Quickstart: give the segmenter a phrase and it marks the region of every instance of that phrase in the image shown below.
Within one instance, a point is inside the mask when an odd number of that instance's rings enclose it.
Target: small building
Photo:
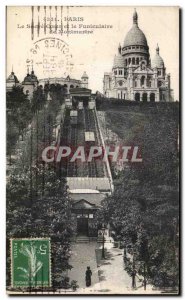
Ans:
[[[70,113],[70,121],[71,125],[77,125],[78,121],[78,111],[76,110],[71,110]]]
[[[82,81],[81,86],[83,88],[88,88],[88,74],[87,76],[86,72],[84,72],[81,78],[81,83]]]
[[[84,107],[86,106],[87,108],[91,97],[91,92],[93,92],[89,89],[85,88],[72,88],[74,89],[70,89],[70,91],[69,91],[72,98],[73,105],[74,107],[78,107],[78,105],[81,101],[82,102]]]
[[[72,208],[72,213],[73,213],[76,220],[76,231],[77,235],[82,235],[90,237],[96,237],[97,235],[97,230],[98,230],[96,221],[95,217],[96,211],[97,213],[98,208],[96,205],[91,203],[84,199],[80,199],[80,200],[73,203]]]
[[[69,185],[70,189],[69,193],[72,203],[72,213],[74,220],[74,225],[76,228],[76,232],[77,236],[86,236],[90,238],[94,238],[98,236],[98,227],[96,215],[98,211],[101,207],[102,202],[106,196],[106,194],[97,190],[97,188],[102,187],[107,191],[110,192],[110,187],[109,183],[106,178],[75,178],[75,180],[68,178],[67,181]]]
[[[88,75],[84,72],[81,78],[81,80],[76,79],[72,78],[68,75],[66,78],[62,77],[48,78],[41,79],[39,80],[39,84],[42,84],[43,86],[46,84],[59,84],[63,85],[66,90],[67,95],[68,94],[70,93],[70,89],[87,88],[88,88]]]
[[[15,87],[19,85],[19,81],[18,81],[17,77],[13,71],[13,69],[10,75],[9,75],[6,81],[6,90],[7,92],[11,91],[14,86],[15,86]]]
[[[22,83],[23,88],[23,92],[29,97],[27,98],[31,100],[32,96],[33,98],[33,93],[36,89],[38,86],[39,81],[38,80],[36,75],[35,75],[33,70],[32,69],[31,74],[29,74],[29,69],[28,72]]]

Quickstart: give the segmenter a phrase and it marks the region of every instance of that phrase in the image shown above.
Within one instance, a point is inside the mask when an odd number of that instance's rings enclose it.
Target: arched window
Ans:
[[[132,60],[132,64],[135,65],[135,58],[133,56]]]
[[[165,101],[166,97],[165,99],[165,94],[161,92],[160,95],[160,101]]]
[[[147,102],[147,93],[143,93],[142,98],[142,100],[143,102]]]
[[[130,57],[128,61],[128,62],[130,66],[131,60],[131,59]]]
[[[136,64],[139,65],[139,57],[137,57],[136,60]]]
[[[151,82],[149,77],[148,79],[147,77],[146,82],[147,87],[151,87]]]
[[[141,86],[145,85],[145,76],[142,76],[141,79]]]
[[[155,93],[151,93],[150,96],[150,102],[155,102]]]
[[[74,85],[70,85],[70,88],[74,88]]]
[[[135,80],[135,87],[137,87],[137,80]]]
[[[136,93],[135,96],[135,101],[139,102],[140,100],[140,93]]]
[[[64,89],[66,93],[68,88],[67,84],[64,84]]]
[[[162,82],[160,81],[158,81],[158,87],[161,87],[162,86]]]
[[[127,59],[125,59],[125,64],[127,67]]]

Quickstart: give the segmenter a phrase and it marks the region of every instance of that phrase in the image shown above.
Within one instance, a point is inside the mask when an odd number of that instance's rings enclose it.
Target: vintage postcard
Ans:
[[[179,130],[179,79],[180,7],[130,6],[7,6],[6,11],[6,99],[7,143],[6,152],[7,170],[7,244],[6,264],[7,268],[7,293],[12,294],[127,295],[180,295],[179,248]]]

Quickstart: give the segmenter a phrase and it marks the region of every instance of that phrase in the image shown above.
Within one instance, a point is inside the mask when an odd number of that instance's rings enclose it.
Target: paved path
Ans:
[[[106,255],[106,259],[101,261],[100,266],[99,268],[98,266],[99,273],[100,287],[100,291],[105,293],[114,294],[160,294],[160,291],[157,291],[157,292],[153,290],[151,285],[147,285],[147,288],[145,292],[144,289],[141,283],[137,277],[136,278],[136,287],[138,288],[133,290],[131,286],[132,284],[132,279],[124,269],[123,254],[123,250],[116,248],[112,248],[107,250]]]
[[[73,267],[73,269],[67,273],[70,278],[70,280],[77,280],[78,282],[79,288],[77,292],[80,293],[92,293],[98,289],[99,289],[99,283],[98,272],[95,253],[96,246],[96,242],[91,242],[87,243],[76,243],[72,244],[72,253],[70,261],[70,263]],[[90,266],[92,273],[92,283],[91,287],[86,288],[85,281],[85,274],[87,266]]]
[[[71,280],[77,280],[79,287],[75,293],[76,294],[129,294],[160,294],[160,291],[153,291],[151,285],[147,285],[147,289],[146,292],[137,278],[136,283],[137,289],[133,290],[131,287],[131,283],[132,279],[124,269],[124,265],[122,253],[124,251],[117,248],[111,248],[106,251],[106,259],[104,260],[98,261],[98,266],[97,264],[95,252],[97,252],[96,248],[99,248],[99,256],[101,259],[101,250],[96,242],[92,242],[88,243],[74,243],[72,246],[72,254],[70,262],[73,268],[68,274]],[[85,283],[85,273],[87,266],[90,266],[93,274],[92,279],[92,283],[91,287],[86,288]]]
[[[113,248],[106,251],[106,259],[101,261],[101,265],[98,269],[99,271],[99,275],[101,290],[104,290],[104,292],[113,293],[125,293],[129,291],[127,290],[130,290],[131,283],[131,279],[130,277],[124,269],[124,265],[122,257],[122,252],[121,250],[116,248]]]

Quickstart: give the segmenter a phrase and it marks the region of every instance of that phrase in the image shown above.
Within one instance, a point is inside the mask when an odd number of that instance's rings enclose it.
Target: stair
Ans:
[[[77,236],[76,239],[76,243],[89,243],[90,242],[90,238],[86,236]]]

